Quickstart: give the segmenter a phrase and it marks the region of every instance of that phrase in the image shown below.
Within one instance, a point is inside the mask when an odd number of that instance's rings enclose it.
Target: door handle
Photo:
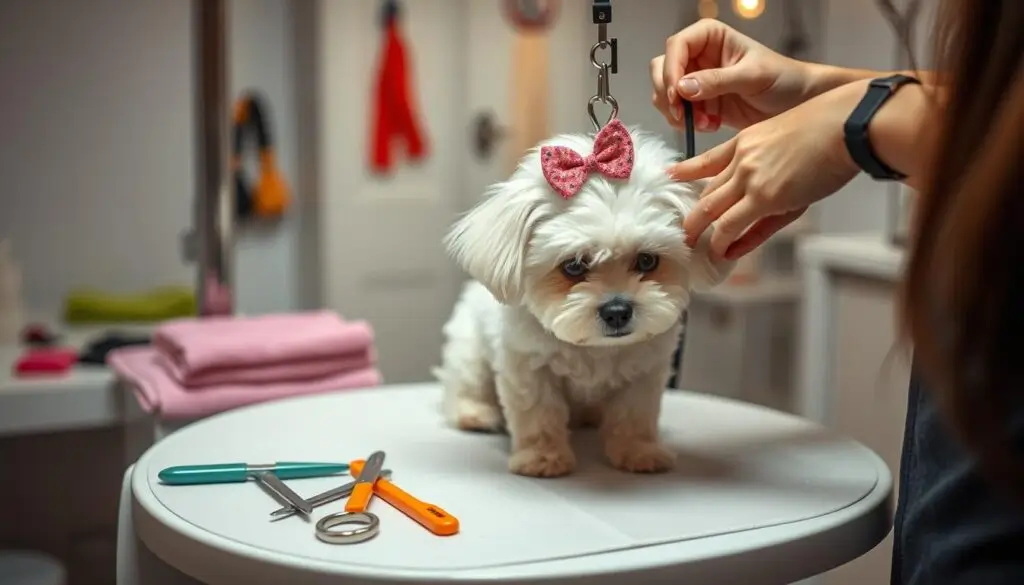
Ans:
[[[490,159],[494,154],[500,141],[508,137],[508,129],[498,123],[493,112],[485,111],[476,115],[473,122],[471,140],[474,153],[479,159],[486,160]]]

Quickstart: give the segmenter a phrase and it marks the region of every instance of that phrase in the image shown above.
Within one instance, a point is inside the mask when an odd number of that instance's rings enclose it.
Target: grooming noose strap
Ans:
[[[590,61],[594,67],[598,69],[597,91],[590,99],[587,106],[587,111],[596,131],[601,129],[603,125],[616,118],[618,113],[618,103],[610,91],[610,75],[617,73],[617,38],[609,39],[607,35],[607,26],[612,20],[611,0],[594,0],[592,11],[593,22],[598,28],[598,40],[592,47],[590,51]],[[596,114],[595,106],[599,101],[611,107],[611,111],[604,123],[600,122]],[[599,61],[597,56],[598,50],[609,49],[609,61]]]
[[[591,64],[598,70],[597,91],[588,101],[587,111],[596,132],[606,124],[618,116],[619,106],[610,89],[610,76],[617,73],[617,38],[608,38],[607,27],[612,21],[612,13],[611,0],[593,0],[592,11],[592,21],[598,28],[598,40],[591,48],[589,56]],[[684,116],[684,131],[685,139],[684,158],[689,159],[695,155],[695,124],[692,104],[688,101],[682,100]],[[595,106],[599,102],[610,106],[611,110],[606,120],[602,123],[597,117]],[[609,49],[609,61],[598,61],[597,52],[603,49]]]

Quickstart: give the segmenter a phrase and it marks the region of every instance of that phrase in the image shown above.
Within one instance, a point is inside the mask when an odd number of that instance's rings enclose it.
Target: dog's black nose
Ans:
[[[626,300],[618,298],[608,301],[599,307],[598,313],[600,317],[610,328],[618,330],[628,325],[633,315],[633,304]]]

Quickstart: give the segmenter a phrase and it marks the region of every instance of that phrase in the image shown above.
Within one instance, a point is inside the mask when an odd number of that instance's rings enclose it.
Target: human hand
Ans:
[[[683,226],[688,244],[692,247],[713,221],[716,227],[710,237],[710,252],[714,257],[735,260],[759,246],[772,235],[801,216],[809,205],[837,191],[856,176],[859,170],[846,150],[843,134],[845,120],[866,92],[869,83],[865,80],[847,85],[818,96],[795,108],[742,130],[733,138],[701,155],[673,165],[668,172],[675,180],[690,181],[712,177],[701,195],[699,205],[686,216]]]
[[[654,105],[674,127],[683,127],[681,98],[693,102],[694,124],[698,131],[716,132],[722,125],[742,129],[785,111],[805,101],[812,83],[813,72],[812,65],[781,55],[716,19],[703,19],[667,39],[665,53],[650,61]]]

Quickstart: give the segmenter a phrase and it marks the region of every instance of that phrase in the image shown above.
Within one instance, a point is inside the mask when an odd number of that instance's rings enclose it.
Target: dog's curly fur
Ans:
[[[706,234],[692,251],[684,242],[682,219],[696,203],[700,185],[672,181],[665,170],[679,155],[658,137],[630,128],[636,160],[629,180],[611,180],[592,174],[583,189],[568,201],[558,196],[544,179],[539,156],[540,146],[561,145],[585,154],[593,149],[594,135],[563,135],[551,139],[527,154],[509,180],[491,186],[482,201],[454,224],[444,243],[455,259],[477,281],[467,283],[446,327],[442,363],[434,372],[445,388],[445,419],[458,428],[476,431],[508,431],[512,441],[510,471],[529,476],[558,476],[572,472],[576,460],[568,439],[572,425],[599,425],[607,456],[614,467],[633,472],[659,472],[672,468],[675,456],[658,441],[658,422],[661,398],[673,369],[672,358],[682,329],[680,318],[693,289],[713,286],[724,280],[732,265],[710,261]],[[612,298],[633,308],[628,324],[612,329],[599,316],[602,307]],[[579,260],[587,267],[586,275],[565,276],[563,262]],[[637,254],[645,254],[658,258],[655,269],[638,270]]]

